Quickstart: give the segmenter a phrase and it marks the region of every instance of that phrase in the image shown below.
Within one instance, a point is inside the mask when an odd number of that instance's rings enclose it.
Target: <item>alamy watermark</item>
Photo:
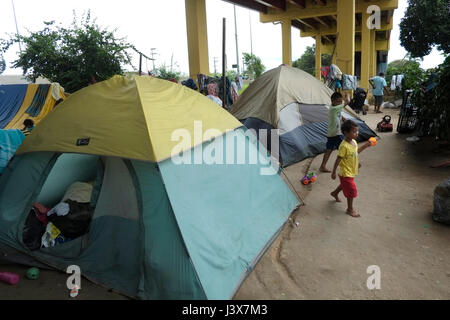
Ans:
[[[202,121],[194,121],[193,138],[190,131],[182,128],[174,130],[171,135],[171,140],[179,143],[172,149],[171,156],[171,161],[177,165],[188,164],[205,165],[260,165],[260,175],[274,175],[278,173],[279,169],[279,132],[276,128],[271,130],[265,129],[261,129],[257,131],[253,129],[242,131],[242,135],[235,133],[233,134],[231,129],[224,134],[222,130],[211,128],[203,132],[203,125]],[[268,144],[270,135],[270,155],[266,147]]]
[[[367,280],[366,284],[368,289],[371,290],[376,290],[374,289],[380,290],[381,288],[381,270],[379,266],[375,265],[372,265],[367,268],[367,274],[371,274],[370,275]]]
[[[379,6],[375,5],[368,6],[366,13],[371,14],[367,20],[366,23],[368,29],[371,30],[377,29],[381,29],[381,9]]]

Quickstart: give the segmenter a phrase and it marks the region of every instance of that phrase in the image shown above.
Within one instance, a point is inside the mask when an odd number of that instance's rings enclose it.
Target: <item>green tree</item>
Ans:
[[[311,45],[313,46],[308,46],[303,54],[300,58],[293,62],[293,67],[295,67],[304,71],[311,74],[311,75],[315,76],[315,45]],[[331,65],[331,55],[326,54],[322,54],[322,65],[327,66]]]
[[[131,64],[130,57],[126,50],[134,47],[123,39],[116,38],[113,32],[103,29],[92,20],[89,11],[78,22],[75,13],[72,24],[67,28],[60,25],[55,25],[55,22],[44,22],[46,28],[37,32],[32,32],[27,36],[14,35],[8,40],[2,40],[2,51],[6,52],[12,44],[21,42],[23,49],[17,60],[13,62],[13,68],[22,68],[25,76],[32,81],[41,76],[53,82],[58,82],[69,92],[74,92],[94,82],[108,79],[117,74],[123,74],[122,65]]]
[[[428,55],[434,46],[446,53],[450,53],[450,0],[408,0],[409,5],[400,24],[400,38],[401,44],[407,51],[411,53],[412,57],[422,57]]]
[[[243,53],[244,59],[244,64],[245,64],[247,68],[247,72],[251,77],[255,79],[259,77],[265,70],[265,66],[262,64],[261,59],[253,54],[245,53]]]
[[[425,79],[426,72],[420,67],[420,62],[416,59],[409,58],[411,59],[397,60],[389,63],[386,74],[386,79],[389,84],[392,79],[392,76],[402,74],[404,75],[404,81],[402,85],[402,90],[413,89],[419,88],[421,84]]]
[[[171,79],[175,79],[178,81],[180,81],[181,77],[181,72],[177,71],[174,71],[173,69],[166,67],[166,65],[165,64],[155,69],[156,77],[157,77],[161,79],[169,80]]]

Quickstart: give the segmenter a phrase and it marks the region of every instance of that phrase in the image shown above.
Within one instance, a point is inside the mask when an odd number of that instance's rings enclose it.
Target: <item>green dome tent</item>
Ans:
[[[40,123],[24,142],[0,178],[0,250],[9,261],[31,265],[45,265],[65,271],[68,266],[77,265],[85,277],[129,296],[145,299],[231,299],[242,282],[280,231],[291,213],[300,204],[278,174],[278,165],[270,165],[269,155],[259,148],[236,119],[197,92],[167,81],[144,77],[128,78],[117,76],[111,79],[85,88],[73,94]],[[69,186],[76,182],[92,182],[93,188],[90,203],[92,217],[88,233],[65,243],[32,251],[24,242],[24,231],[31,207],[37,202],[51,209],[60,202]],[[239,144],[246,146],[245,157],[258,156],[267,162],[229,164],[229,160],[238,160]],[[208,134],[196,138],[196,123],[200,121]],[[215,161],[194,162],[209,152],[215,156]],[[180,144],[178,138],[191,134],[195,137]],[[175,160],[177,155],[188,161]],[[180,128],[182,135],[173,135]]]

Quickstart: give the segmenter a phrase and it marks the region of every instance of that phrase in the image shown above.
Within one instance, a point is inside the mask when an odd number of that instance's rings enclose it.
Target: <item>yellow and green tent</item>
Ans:
[[[186,87],[156,78],[115,76],[109,80],[85,88],[71,95],[40,123],[26,139],[0,178],[0,250],[17,262],[46,265],[65,271],[68,266],[77,264],[85,277],[129,296],[144,299],[227,299],[231,298],[286,222],[290,214],[300,203],[279,175],[279,169],[265,149],[259,147],[256,139],[234,117],[202,95]],[[51,208],[60,202],[69,186],[76,182],[90,182],[93,186],[90,202],[92,217],[88,234],[50,248],[29,249],[24,240],[24,227],[32,205],[37,202]]]

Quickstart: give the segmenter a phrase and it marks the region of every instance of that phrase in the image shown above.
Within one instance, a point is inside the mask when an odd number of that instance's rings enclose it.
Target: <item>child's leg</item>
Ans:
[[[353,217],[359,217],[361,216],[357,213],[356,212],[353,208],[353,199],[355,199],[350,197],[348,198],[347,199],[347,205],[348,203],[347,214],[348,214]]]
[[[339,197],[338,195],[342,190],[342,188],[340,184],[334,191],[329,194],[336,199],[336,202],[342,202]]]
[[[319,171],[328,173],[332,172],[330,170],[326,168],[326,165],[330,157],[333,150],[327,149],[327,150],[324,155],[322,163],[319,169]]]

